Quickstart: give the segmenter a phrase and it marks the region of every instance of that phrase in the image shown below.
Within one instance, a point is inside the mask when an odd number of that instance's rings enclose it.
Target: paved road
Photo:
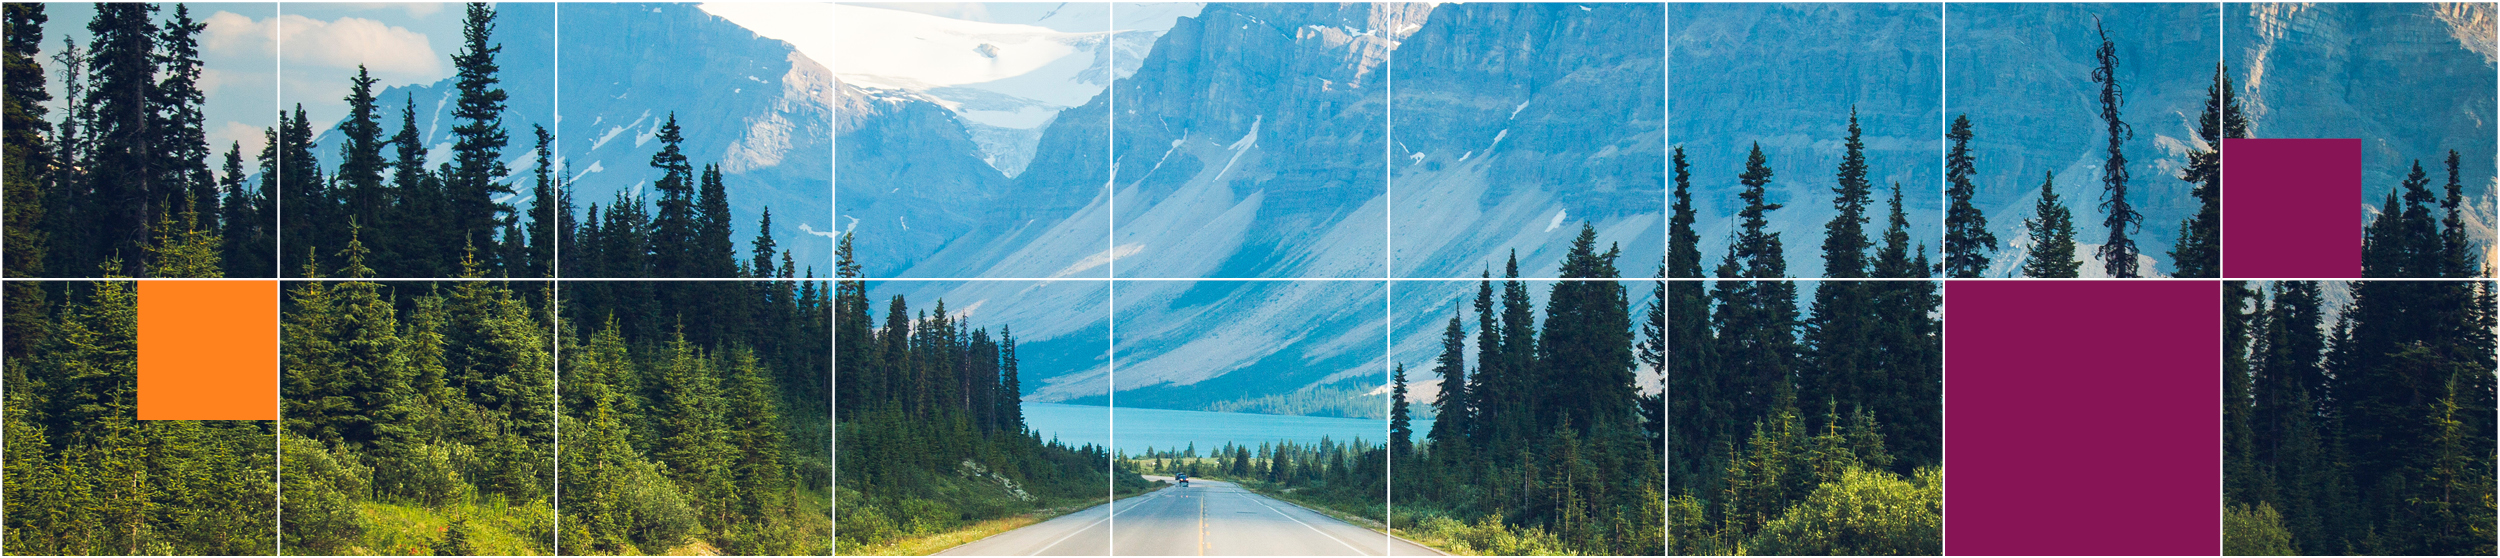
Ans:
[[[1281,501],[1261,496],[1230,483],[1194,479],[1187,488],[1174,487],[1067,515],[950,549],[941,555],[1288,555],[1433,556],[1441,553]]]

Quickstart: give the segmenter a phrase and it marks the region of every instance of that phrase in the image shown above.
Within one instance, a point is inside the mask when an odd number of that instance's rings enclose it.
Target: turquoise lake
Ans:
[[[1045,442],[1055,437],[1067,446],[1110,445],[1116,425],[1117,449],[1134,454],[1154,449],[1183,448],[1194,443],[1201,454],[1227,443],[1250,446],[1289,440],[1299,443],[1317,443],[1323,436],[1339,443],[1358,439],[1374,445],[1387,438],[1387,420],[1132,408],[1117,408],[1028,402],[1022,407],[1029,427],[1038,431]],[[1430,428],[1432,420],[1417,420],[1413,426],[1418,441]]]

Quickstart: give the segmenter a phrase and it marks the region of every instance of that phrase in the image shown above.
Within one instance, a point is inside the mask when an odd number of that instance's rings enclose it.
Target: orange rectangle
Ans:
[[[279,391],[279,282],[265,280],[221,281],[142,280],[138,282],[138,420],[276,420]]]

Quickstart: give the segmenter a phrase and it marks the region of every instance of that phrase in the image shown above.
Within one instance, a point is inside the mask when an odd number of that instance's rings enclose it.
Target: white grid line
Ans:
[[[1110,408],[1116,410],[1116,365],[1118,358],[1116,336],[1118,317],[1116,306],[1116,287],[1121,282],[1382,282],[1384,290],[1384,317],[1389,320],[1384,337],[1385,373],[1393,373],[1395,358],[1396,316],[1394,308],[1394,285],[1400,282],[1468,283],[1502,280],[1465,277],[1395,277],[1394,238],[1395,226],[1394,205],[1384,203],[1384,237],[1382,277],[1348,277],[1326,278],[1294,277],[1118,277],[1115,259],[1106,263],[1106,277],[1084,279],[983,277],[957,278],[902,277],[841,279],[837,278],[787,279],[768,277],[742,278],[567,278],[562,276],[560,242],[555,247],[557,258],[549,264],[554,277],[536,278],[384,278],[356,279],[352,281],[395,282],[449,282],[488,281],[510,283],[550,282],[554,298],[550,306],[561,308],[561,284],[566,281],[633,281],[656,282],[696,281],[717,282],[893,282],[904,283],[927,282],[1103,282],[1108,290],[1107,315],[1110,322],[1106,348],[1113,380],[1107,391],[1113,403]],[[1116,200],[1118,160],[1116,142],[1116,70],[1107,68],[1106,73],[1113,74],[1106,89],[1106,142],[1105,151],[1108,173],[1105,189],[1107,231],[1106,252],[1116,251],[1118,211]],[[1674,147],[1672,132],[1672,6],[1678,2],[1661,2],[1662,14],[1663,71],[1665,75],[1662,123],[1662,152],[1670,153]],[[1384,87],[1390,100],[1384,106],[1384,130],[1393,135],[1384,136],[1384,197],[1394,201],[1394,47],[1388,49],[1388,82]],[[285,278],[284,194],[269,199],[273,207],[275,251],[272,255],[272,275],[276,284],[351,281],[341,278]],[[89,278],[59,277],[24,278],[12,277],[1,279],[8,282],[131,281],[272,281],[272,278],[199,278],[195,279]],[[2131,279],[2085,278],[2061,279],[2018,278],[1991,278],[1951,279],[1955,281],[2201,281],[2219,285],[2226,279],[2204,278],[2162,278]],[[2428,278],[2372,279],[2344,277],[2332,278],[2253,278],[2225,277],[2235,281],[2340,281],[2365,280],[2442,281],[2489,281],[2491,278]],[[834,162],[829,164],[829,189],[833,201],[828,210],[829,217],[839,223],[838,157],[840,152],[838,138],[828,147]],[[2228,3],[2217,2],[2216,26],[2217,34],[2217,68],[2227,62],[2228,42],[2223,38],[2227,32]],[[558,417],[562,414],[561,392],[562,362],[560,312],[550,344],[554,346]],[[1663,280],[1673,282],[1697,281],[1702,282],[1743,281],[1780,282],[1812,282],[1838,279],[1796,277],[1764,279],[1704,278],[1669,278]],[[1940,62],[1948,58],[1950,43],[1946,24],[1951,5],[1966,2],[1939,2]],[[1514,280],[1526,282],[1563,282],[1574,281],[1644,283],[1661,280],[1648,278],[1618,278],[1606,279],[1522,277]],[[557,34],[556,69],[557,113],[561,114],[561,34],[559,1],[553,27]],[[278,506],[277,538],[276,544],[280,553],[284,551],[283,483],[279,483],[275,499]],[[838,127],[840,116],[839,85],[829,85],[826,94],[830,117]],[[1945,90],[1939,101],[1940,108],[1948,108],[1950,67],[1940,67],[1940,88]],[[828,438],[828,448],[834,452],[833,482],[838,484],[839,466],[837,435]],[[1384,499],[1387,509],[1394,511],[1394,455],[1390,467],[1390,487]],[[838,359],[827,359],[835,374],[827,379],[838,401]],[[1671,176],[1662,176],[1661,199],[1671,205]],[[1850,281],[1942,281],[1942,278],[1915,278],[1895,279],[1861,278]],[[561,424],[556,432],[556,478],[560,478]],[[561,523],[561,482],[556,482],[553,487],[556,495],[556,508],[553,512]],[[275,64],[273,84],[283,87],[284,63]],[[1113,50],[1117,48],[1117,28],[1106,28],[1105,35]],[[283,418],[283,397],[281,397],[279,427],[275,431],[282,447],[284,437]],[[1106,463],[1116,471],[1117,425],[1113,424],[1113,463]],[[281,160],[275,180],[283,181],[285,155],[282,149],[277,155]],[[273,40],[273,49],[282,61],[284,48],[282,37]],[[830,506],[829,522],[838,524],[839,507]],[[276,455],[278,475],[283,476],[283,450]],[[838,346],[839,328],[832,328],[828,340]],[[1116,486],[1108,491],[1111,505],[1117,506]],[[279,19],[284,19],[283,3],[274,2]],[[1662,242],[1671,250],[1672,238],[1662,233]],[[1950,110],[1940,113],[1940,126],[1949,118]],[[281,99],[275,103],[283,115],[285,102]],[[1116,27],[1116,17],[1106,17],[1107,22]],[[554,133],[560,141],[562,128],[558,125]],[[1947,302],[1939,296],[1939,313]],[[828,68],[837,65],[839,61],[826,61]],[[836,421],[831,428],[838,433],[840,423]],[[1116,5],[1109,5],[1110,12],[1116,15]],[[2500,109],[2500,98],[2495,98],[2495,107]],[[1662,249],[1662,259],[1668,253]],[[1116,422],[1116,412],[1110,417]],[[283,305],[283,291],[279,296]]]

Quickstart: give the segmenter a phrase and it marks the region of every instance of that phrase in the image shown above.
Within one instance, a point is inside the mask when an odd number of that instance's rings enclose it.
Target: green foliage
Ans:
[[[1334,386],[1317,386],[1280,394],[1260,395],[1210,403],[1204,406],[1203,410],[1215,412],[1231,412],[1372,419],[1387,419],[1386,411],[1377,395],[1366,395],[1366,389]]]
[[[2042,278],[2071,278],[2080,276],[2081,261],[2075,257],[2074,227],[2071,214],[2054,191],[2054,172],[2044,173],[2044,179],[2032,217],[2024,220],[2030,245],[2021,269],[2023,277]]]
[[[2487,282],[2361,281],[2343,284],[2351,301],[2339,310],[2326,307],[2325,285],[2289,280],[2262,292],[2233,284],[2226,292],[2225,502],[2235,524],[2228,534],[2249,553],[2477,555],[2492,551],[2494,511],[2493,442],[2493,286]],[[2387,214],[2371,225],[2384,234],[2365,250],[2365,275],[2393,268],[2434,269],[2461,255],[2438,234],[2405,234],[2407,227],[2430,231],[2429,212],[2408,209]],[[2407,200],[2416,207],[2431,203],[2427,193]]]
[[[25,356],[6,359],[6,411],[0,413],[8,441],[5,461],[6,551],[11,554],[123,555],[132,554],[268,554],[274,552],[277,440],[267,421],[136,421],[136,290],[128,281],[69,284],[70,296],[54,315],[36,324],[47,335]],[[118,272],[117,261],[106,261],[105,271]]]
[[[1989,255],[1998,250],[1998,240],[1987,227],[1985,213],[1972,204],[1977,188],[1971,179],[1977,172],[1968,145],[1975,135],[1967,115],[1957,115],[1947,136],[1951,144],[1946,160],[1948,208],[1946,214],[1946,237],[1943,243],[1945,276],[1957,278],[1979,278],[1989,265]]]
[[[1767,555],[1941,555],[1943,550],[1941,525],[1942,479],[1939,469],[1922,469],[1911,480],[1886,472],[1850,468],[1839,480],[1820,484],[1809,496],[1786,510],[1781,517],[1764,525],[1747,546],[1751,553]]]
[[[1642,394],[1635,375],[1638,366],[1662,366],[1665,311],[1653,300],[1648,324],[1635,328],[1626,284],[1612,281],[1570,281],[1554,283],[1542,321],[1534,314],[1526,282],[1499,280],[1500,308],[1494,302],[1495,281],[1487,279],[1477,292],[1478,364],[1472,375],[1465,370],[1465,320],[1452,316],[1435,369],[1444,378],[1439,419],[1410,457],[1398,459],[1393,490],[1401,515],[1393,520],[1397,528],[1478,551],[1514,554],[1659,554],[1665,550],[1659,452],[1664,432],[1663,400]],[[1291,490],[1293,499],[1377,518],[1380,484],[1388,481],[1372,448],[1406,451],[1392,446],[1335,447],[1325,440],[1315,449],[1293,444],[1257,448],[1218,448],[1208,466],[1224,476],[1256,478],[1251,486]],[[1564,278],[1618,279],[1617,247],[1599,248],[1594,228],[1584,226],[1560,265]],[[1516,260],[1505,265],[1506,278],[1518,277]],[[1644,298],[1664,296],[1663,286]]]
[[[283,531],[289,552],[303,555],[344,554],[363,537],[367,523],[356,502],[368,497],[370,468],[356,462],[352,455],[341,455],[319,441],[304,437],[285,438],[283,459],[290,466],[283,477]]]
[[[2220,149],[2225,138],[2248,138],[2246,119],[2235,97],[2236,92],[2226,68],[2218,65],[2213,84],[2209,89],[2197,134],[2203,145],[2189,153],[2189,163],[2181,169],[2178,178],[2193,185],[2193,194],[2200,202],[2200,211],[2181,223],[2179,238],[2170,254],[2174,262],[2174,277],[2219,277],[2220,233]]]
[[[1120,492],[1138,492],[1152,486],[1131,470],[1111,471],[1112,455],[1104,448],[1045,442],[1022,421],[1020,373],[1013,336],[1002,329],[994,342],[986,329],[972,327],[949,314],[942,300],[926,313],[914,313],[900,296],[890,300],[882,327],[872,329],[867,290],[854,281],[843,281],[832,294],[834,327],[846,335],[836,355],[845,373],[838,436],[842,475],[834,496],[839,518],[837,549],[847,554],[906,537],[931,535],[988,519],[1049,508],[1089,506],[1103,501],[1106,478]],[[857,275],[847,235],[840,240],[836,272],[846,279]]]
[[[469,528],[466,520],[456,520],[447,526],[441,539],[432,545],[433,554],[439,556],[463,556],[478,555],[477,549],[471,540],[473,531]]]
[[[1439,539],[1448,543],[1446,549],[1465,554],[1504,556],[1553,556],[1577,554],[1572,548],[1541,528],[1533,527],[1516,527],[1505,524],[1493,515],[1482,516],[1473,522],[1464,522],[1447,516],[1433,515],[1413,523],[1410,534],[1427,539]]]
[[[1814,282],[1813,301],[1801,317],[1793,281],[1672,281],[1657,290],[1664,308],[1651,320],[1664,323],[1650,334],[1674,349],[1653,358],[1670,370],[1672,433],[1664,442],[1677,498],[1648,505],[1641,514],[1668,517],[1671,554],[1832,553],[1940,553],[1941,373],[1940,286],[1928,281],[1841,281]],[[1825,227],[1825,276],[1835,278],[1924,279],[1937,273],[1922,242],[1912,240],[1901,187],[1895,184],[1880,242],[1869,242],[1862,225],[1873,185],[1860,183],[1870,162],[1853,153],[1842,160],[1837,216]],[[1764,195],[1772,171],[1757,147],[1739,178],[1744,209],[1715,276],[1726,279],[1785,279],[1780,240],[1762,214],[1780,208]],[[1947,252],[1949,272],[1968,276],[1984,266],[1995,239],[1979,237],[1985,226],[1967,222],[1950,225]],[[1689,169],[1679,160],[1672,162],[1677,192],[1670,223],[1690,222]],[[1699,257],[1671,244],[1666,277],[1699,277]],[[1965,157],[1947,161],[1957,175],[1968,175],[1972,162]],[[1584,539],[1565,527],[1556,529],[1566,541]],[[1545,474],[1570,471],[1569,463],[1555,462]],[[1955,137],[1967,140],[1968,123],[1956,126]],[[1853,118],[1845,147],[1860,133]],[[1690,234],[1671,226],[1670,237]]]
[[[2223,530],[2223,554],[2227,556],[2288,556],[2301,554],[2293,543],[2293,537],[2285,528],[2281,517],[2270,504],[2260,503],[2253,507],[2241,504],[2232,504],[2226,507]]]

